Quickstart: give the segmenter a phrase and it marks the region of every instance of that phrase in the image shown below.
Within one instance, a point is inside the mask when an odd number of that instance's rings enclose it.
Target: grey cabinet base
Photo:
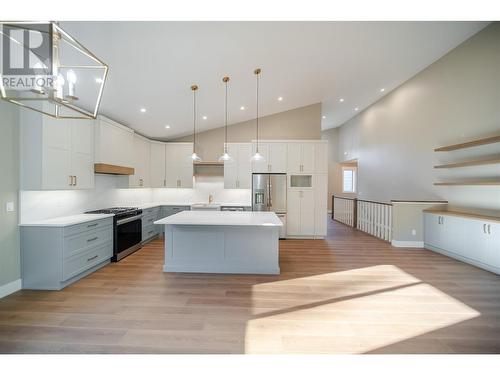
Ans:
[[[43,285],[39,284],[34,284],[30,285],[30,283],[23,280],[22,289],[27,290],[60,290],[71,284],[88,275],[94,272],[110,263],[110,260],[105,260],[107,261],[102,262],[83,272],[72,278],[65,281],[52,284]]]

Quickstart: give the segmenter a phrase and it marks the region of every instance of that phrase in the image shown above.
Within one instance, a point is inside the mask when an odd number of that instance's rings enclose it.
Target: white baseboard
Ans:
[[[22,281],[23,280],[19,279],[0,286],[0,298],[2,298],[19,290],[21,290],[22,286]]]
[[[424,244],[423,241],[404,241],[392,240],[391,243],[392,246],[402,248],[424,248]]]

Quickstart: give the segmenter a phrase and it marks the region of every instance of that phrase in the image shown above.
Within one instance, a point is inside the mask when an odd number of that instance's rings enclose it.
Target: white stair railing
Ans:
[[[356,225],[357,229],[384,240],[390,242],[392,238],[392,204],[379,202],[361,200],[357,200],[357,223]]]
[[[335,220],[352,227],[355,227],[356,223],[355,213],[356,207],[356,199],[350,198],[346,198],[333,196],[332,214],[332,218]]]

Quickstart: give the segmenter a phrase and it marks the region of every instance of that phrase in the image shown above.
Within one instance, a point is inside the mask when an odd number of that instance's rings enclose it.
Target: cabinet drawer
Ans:
[[[144,228],[154,224],[153,223],[158,220],[158,215],[156,214],[153,215],[145,216],[142,217],[142,227]]]
[[[70,258],[65,259],[63,263],[63,281],[67,280],[71,278],[104,261],[109,260],[112,256],[113,251],[112,248],[112,242],[109,242],[99,247],[95,247],[88,250],[83,253],[74,256]]]
[[[153,224],[145,227],[143,227],[142,234],[142,241],[146,241],[155,236],[159,233],[159,226]]]
[[[156,206],[158,207],[153,207],[141,210],[143,211],[143,216],[146,216],[154,214],[154,215],[158,215],[160,211],[160,206]]]
[[[102,219],[75,225],[64,228],[64,237],[71,236],[82,233],[87,231],[99,229],[104,227],[113,225],[113,217]]]
[[[99,230],[94,230],[85,232],[81,234],[70,237],[66,237],[64,240],[64,257],[67,258],[76,255],[85,251],[90,248],[94,248],[108,242],[112,241],[113,237],[113,233],[112,226],[108,226]]]

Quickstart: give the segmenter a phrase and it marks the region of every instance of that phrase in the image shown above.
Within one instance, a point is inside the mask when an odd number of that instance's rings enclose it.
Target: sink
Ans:
[[[204,210],[216,211],[220,211],[221,207],[221,205],[220,204],[212,203],[195,203],[191,205],[191,210],[197,211]]]

